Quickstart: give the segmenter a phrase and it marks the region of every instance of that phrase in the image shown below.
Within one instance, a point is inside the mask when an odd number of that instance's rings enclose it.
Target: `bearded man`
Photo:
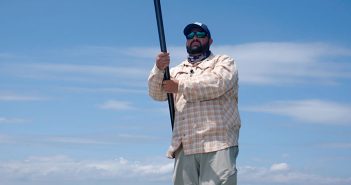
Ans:
[[[207,26],[202,23],[196,22],[187,25],[183,31],[186,38],[186,46],[188,57],[178,65],[170,69],[171,80],[163,80],[165,68],[169,66],[170,62],[170,53],[162,52],[157,55],[155,63],[148,80],[149,94],[152,98],[158,101],[167,101],[167,93],[172,93],[175,101],[175,118],[171,144],[167,152],[167,156],[175,160],[173,179],[174,185],[182,185],[186,184],[199,185],[237,185],[237,176],[236,161],[238,154],[238,142],[241,123],[238,108],[238,71],[234,59],[226,55],[215,55],[210,51],[210,47],[213,41],[211,34]]]

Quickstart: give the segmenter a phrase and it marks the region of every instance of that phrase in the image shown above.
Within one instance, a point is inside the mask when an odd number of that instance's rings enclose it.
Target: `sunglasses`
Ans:
[[[198,38],[204,38],[208,35],[207,34],[206,32],[192,32],[187,35],[186,36],[187,39],[190,40],[188,39],[193,39],[196,34],[197,39]]]

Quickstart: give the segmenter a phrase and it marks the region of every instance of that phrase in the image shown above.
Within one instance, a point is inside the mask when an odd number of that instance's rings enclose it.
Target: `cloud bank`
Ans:
[[[226,54],[234,57],[238,65],[239,69],[240,82],[245,84],[256,85],[272,85],[293,84],[310,83],[333,84],[338,84],[339,79],[350,79],[351,75],[349,72],[351,69],[351,49],[346,47],[321,42],[311,43],[287,42],[258,42],[254,43],[247,43],[235,45],[213,45],[211,50],[216,54]],[[171,65],[176,65],[181,61],[185,59],[186,55],[184,47],[177,47],[170,47]],[[129,48],[127,53],[146,58],[154,58],[158,50],[147,48]]]
[[[246,111],[268,113],[287,116],[302,122],[315,123],[319,124],[334,125],[351,125],[351,105],[334,102],[330,101],[326,101],[315,99],[310,99],[306,100],[286,101],[276,101],[260,105],[250,106],[242,108]]]
[[[251,84],[266,84],[277,85],[287,83],[293,84],[300,83],[315,83],[334,84],[341,79],[350,79],[351,75],[349,72],[351,69],[350,61],[351,49],[325,43],[308,43],[286,42],[260,42],[229,46],[221,46],[215,47],[216,53],[228,54],[236,58],[239,68],[241,82]]]
[[[287,83],[292,84],[309,83],[338,84],[339,80],[351,78],[350,72],[351,68],[350,60],[351,54],[351,49],[346,47],[325,43],[273,42],[257,42],[255,43],[247,43],[235,45],[213,45],[212,49],[215,54],[227,54],[235,58],[238,64],[241,83],[255,85],[279,85]],[[97,47],[90,47],[72,48],[72,50],[66,49],[62,51],[55,51],[56,55],[49,51],[38,53],[41,57],[36,56],[28,57],[5,57],[5,54],[0,54],[0,70],[3,74],[7,74],[38,79],[88,81],[92,82],[111,81],[109,79],[134,80],[138,78],[146,78],[149,71],[154,63],[155,57],[159,50],[153,47],[133,47],[129,48]],[[171,65],[175,65],[186,58],[184,46],[168,47],[171,54]]]
[[[302,185],[345,185],[351,183],[351,177],[332,177],[317,175],[296,170],[291,169],[287,163],[274,163],[270,167],[266,167],[244,166],[239,168],[239,175],[242,184],[263,185],[297,185],[295,184]]]
[[[131,161],[121,157],[117,159],[100,161],[96,160],[76,160],[66,156],[58,155],[56,156],[36,156],[30,157],[21,161],[2,161],[0,164],[0,182],[11,182],[11,185],[16,185],[24,182],[28,185],[33,185],[42,182],[49,183],[54,185],[63,184],[74,184],[79,185],[106,182],[103,184],[132,184],[141,183],[146,185],[157,184],[171,184],[173,165],[173,161],[168,160],[138,161]],[[275,163],[268,167],[260,167],[248,166],[238,167],[238,175],[239,183],[245,185],[249,184],[256,185],[276,185],[280,184],[293,185],[299,184],[300,185],[346,185],[351,183],[351,177],[335,177],[321,176],[291,169],[288,163]]]
[[[34,184],[42,182],[45,182],[49,184],[64,184],[65,182],[70,183],[82,184],[92,182],[99,183],[97,182],[108,181],[121,184],[125,183],[127,184],[140,182],[139,183],[151,184],[153,183],[164,182],[169,179],[174,165],[170,162],[157,164],[158,163],[148,162],[129,161],[123,158],[119,158],[114,160],[97,161],[95,160],[75,160],[66,156],[58,155],[56,156],[33,156],[21,161],[9,161],[0,163],[0,182],[9,182],[13,185],[20,184],[22,180],[28,184]]]

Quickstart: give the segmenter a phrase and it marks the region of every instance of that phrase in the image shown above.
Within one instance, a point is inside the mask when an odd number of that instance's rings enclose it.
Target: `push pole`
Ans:
[[[163,24],[162,13],[161,9],[160,0],[154,0],[154,4],[155,8],[156,16],[158,30],[160,45],[161,52],[167,52],[165,37]],[[174,101],[173,94],[171,93],[167,93],[167,97],[168,101],[170,115],[171,121],[171,127],[173,131],[174,125],[174,117],[175,113],[174,106]],[[164,76],[164,80],[170,80],[170,76],[169,67],[166,67],[165,70]]]

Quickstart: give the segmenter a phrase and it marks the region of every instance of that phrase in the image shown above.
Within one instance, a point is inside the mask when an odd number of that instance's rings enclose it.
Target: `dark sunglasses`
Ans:
[[[197,39],[198,38],[204,38],[208,35],[207,34],[206,32],[192,32],[187,35],[186,36],[187,39],[190,40],[188,39],[193,39],[196,34]]]

